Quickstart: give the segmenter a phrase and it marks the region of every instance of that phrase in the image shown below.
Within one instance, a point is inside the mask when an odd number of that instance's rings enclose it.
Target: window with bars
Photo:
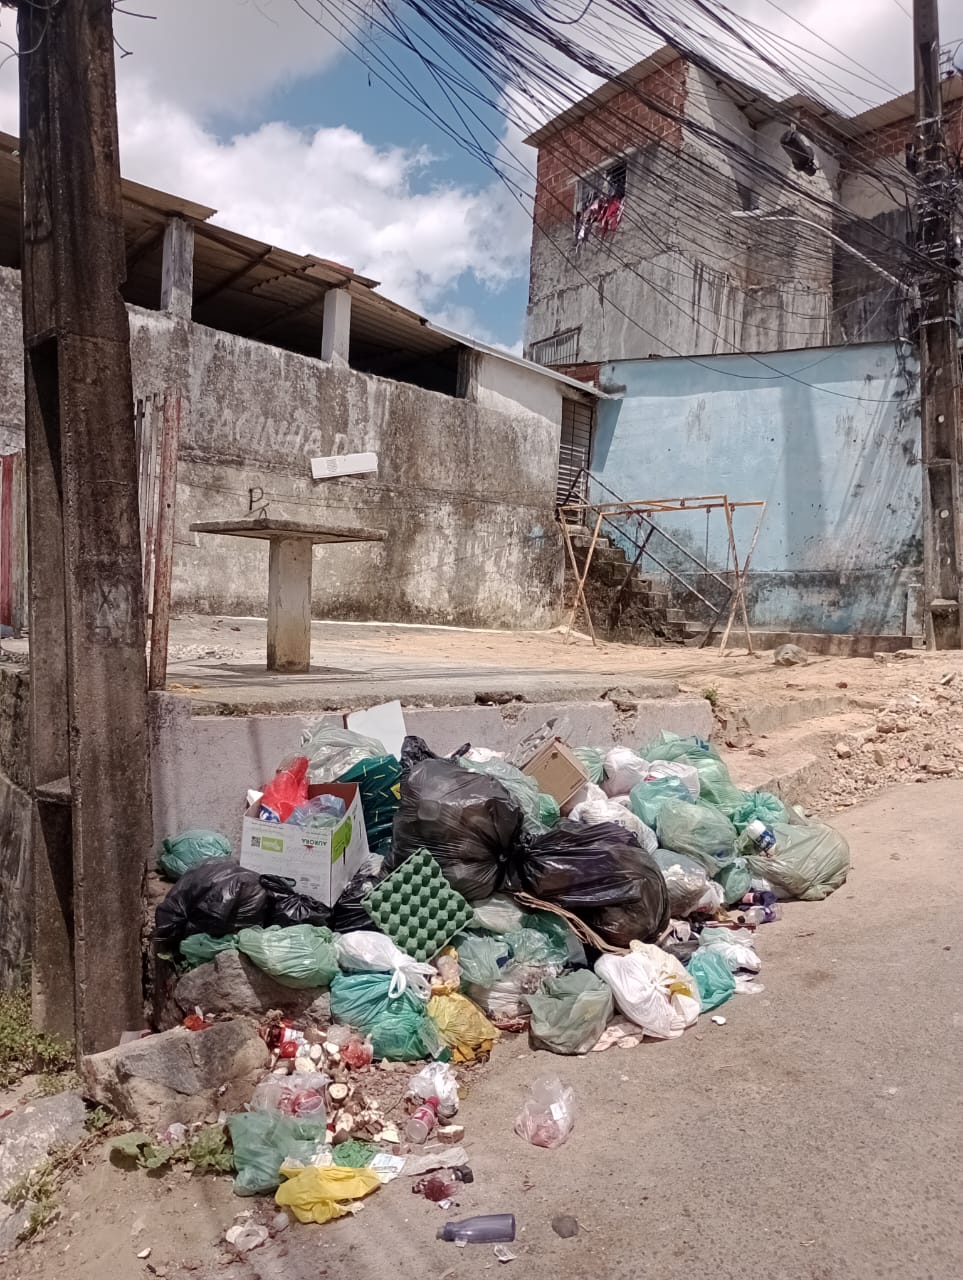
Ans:
[[[598,199],[607,199],[612,198],[623,199],[626,193],[627,171],[627,160],[623,158],[579,179],[576,192],[576,212],[581,212]]]
[[[580,328],[575,328],[530,344],[529,357],[532,361],[547,366],[568,365],[578,363]]]

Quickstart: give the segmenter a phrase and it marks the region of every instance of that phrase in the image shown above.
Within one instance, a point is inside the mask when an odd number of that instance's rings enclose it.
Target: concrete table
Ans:
[[[189,528],[193,532],[262,539],[270,542],[267,635],[267,670],[281,673],[302,674],[309,672],[310,662],[312,571],[312,553],[314,544],[339,544],[383,541],[387,536],[384,530],[322,526],[287,520],[258,518],[254,520],[228,520],[193,523]]]

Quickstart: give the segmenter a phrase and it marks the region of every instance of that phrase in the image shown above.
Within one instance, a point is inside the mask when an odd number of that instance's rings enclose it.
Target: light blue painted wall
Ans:
[[[599,384],[623,398],[601,402],[591,471],[624,500],[727,493],[731,500],[766,498],[768,506],[753,560],[749,595],[752,624],[763,628],[878,634],[906,632],[907,608],[915,619],[921,574],[921,489],[917,371],[908,354],[901,364],[893,344],[870,344],[762,355],[622,361],[602,366]],[[727,539],[723,515],[701,513],[661,516],[663,527],[702,556],[708,543],[710,564],[720,569],[727,567]],[[751,536],[755,514],[744,510],[736,514],[736,540],[744,551]],[[661,558],[678,562],[678,554],[656,539],[651,545]],[[613,500],[597,484],[593,501]]]

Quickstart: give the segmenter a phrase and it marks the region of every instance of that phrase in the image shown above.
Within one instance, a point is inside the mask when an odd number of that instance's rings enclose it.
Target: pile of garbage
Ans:
[[[737,994],[759,992],[758,932],[779,917],[784,899],[821,900],[845,881],[850,857],[844,838],[765,792],[741,792],[711,744],[666,733],[640,750],[570,747],[559,725],[549,724],[506,756],[467,744],[449,757],[438,756],[420,739],[408,737],[397,757],[374,739],[330,726],[307,732],[299,750],[259,792],[249,792],[240,855],[216,832],[190,831],[165,843],[159,870],[175,882],[156,912],[155,947],[183,975],[232,951],[280,987],[306,996],[303,1016],[272,1012],[259,1028],[270,1052],[270,1068],[246,1110],[227,1117],[239,1195],[269,1193],[303,1221],[326,1222],[391,1178],[405,1174],[419,1192],[449,1208],[471,1172],[458,1123],[458,1072],[487,1058],[503,1033],[528,1033],[534,1048],[574,1056],[649,1039],[673,1039]],[[516,1122],[516,1132],[535,1145],[554,1148],[566,1140],[574,1122],[573,1091],[555,1079],[537,1081]],[[399,1117],[374,1094],[378,1063],[416,1063]],[[189,1029],[208,1027],[220,1011],[198,1008],[184,1020]]]

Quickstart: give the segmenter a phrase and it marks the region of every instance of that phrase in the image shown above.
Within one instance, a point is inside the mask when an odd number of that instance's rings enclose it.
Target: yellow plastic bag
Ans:
[[[461,994],[434,995],[427,1003],[427,1014],[435,1024],[442,1039],[452,1050],[455,1063],[474,1061],[477,1056],[490,1053],[501,1033],[471,1000]]]
[[[300,1222],[325,1223],[345,1215],[348,1211],[341,1202],[363,1198],[378,1188],[382,1184],[377,1174],[368,1169],[354,1169],[336,1166],[322,1167],[296,1167],[282,1165],[280,1173],[283,1180],[274,1197],[278,1205],[290,1208]]]

